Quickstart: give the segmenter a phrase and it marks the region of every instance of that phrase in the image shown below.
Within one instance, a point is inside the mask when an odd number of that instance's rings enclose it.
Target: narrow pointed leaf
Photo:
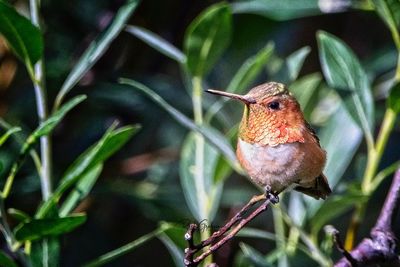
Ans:
[[[49,134],[58,124],[64,117],[67,113],[77,105],[86,99],[86,95],[80,95],[75,97],[69,101],[42,123],[40,125],[34,132],[33,135],[36,138]]]
[[[26,18],[18,13],[14,8],[3,1],[0,1],[0,33],[6,40],[16,55],[24,62],[28,69],[32,70],[34,65],[41,57],[43,53],[43,39],[40,30],[35,26]]]
[[[109,252],[86,264],[82,267],[95,267],[104,265],[132,251],[141,246],[152,239],[158,236],[169,229],[169,227],[159,227],[159,228],[145,235],[144,235],[137,239],[118,248]]]
[[[32,242],[32,246],[30,255],[30,259],[32,263],[32,267],[59,267],[60,261],[60,242],[58,236],[54,236],[50,237],[47,237],[41,240],[37,240]]]
[[[261,267],[272,267],[272,265],[268,263],[267,262],[264,258],[261,253],[250,246],[242,242],[239,245],[246,258],[252,263],[256,266]]]
[[[64,192],[69,189],[87,174],[87,172],[92,171],[95,166],[103,162],[122,147],[139,129],[139,126],[127,126],[115,130],[113,125],[98,142],[81,154],[67,170],[63,176],[58,187],[56,189],[50,199],[43,203],[36,214],[35,218],[43,218],[59,200]],[[64,208],[68,210],[70,208]]]
[[[292,81],[296,80],[299,75],[300,71],[302,68],[305,60],[311,51],[311,48],[308,46],[301,48],[293,53],[286,59],[286,63],[290,80]]]
[[[11,135],[17,132],[21,131],[21,128],[17,127],[14,127],[10,129],[8,131],[1,136],[0,137],[0,147],[4,144]]]
[[[234,2],[232,5],[233,12],[239,14],[244,13],[261,15],[276,20],[281,21],[304,17],[313,16],[325,13],[331,13],[344,11],[351,5],[351,1],[328,1],[306,0],[298,0],[294,1],[290,0],[281,0],[277,1],[263,0],[240,0]]]
[[[46,236],[53,236],[63,234],[71,231],[86,221],[86,215],[75,215],[67,217],[59,218],[37,219],[21,224],[15,230],[15,236],[18,241],[24,241],[31,240],[29,241],[40,239]]]
[[[180,63],[186,63],[186,56],[180,50],[164,39],[152,32],[146,29],[136,26],[129,25],[126,27],[126,31],[133,35],[147,44],[162,54]]]
[[[367,200],[368,198],[367,196],[363,196],[361,192],[358,194],[352,193],[344,195],[336,196],[331,197],[324,201],[316,214],[310,219],[311,225],[312,234],[317,235],[318,232],[322,227],[333,219],[341,215],[356,205],[362,202]]]
[[[195,159],[196,152],[195,139],[196,137],[194,133],[190,133],[183,144],[180,165],[180,179],[186,201],[193,215],[197,220],[199,222],[206,220],[209,222],[213,220],[220,200],[222,189],[222,183],[218,182],[214,184],[214,179],[215,171],[219,154],[215,148],[207,143],[204,143],[203,153],[203,160],[207,164],[202,164],[203,169],[196,169],[196,164]]]
[[[8,214],[20,222],[23,222],[31,220],[31,217],[26,213],[20,210],[12,208],[11,208],[7,210]]]
[[[232,18],[230,7],[225,3],[218,3],[208,8],[195,19],[189,26],[184,39],[184,49],[187,59],[187,67],[192,75],[202,77],[209,71],[225,50],[229,44],[231,36]]]
[[[157,237],[161,240],[168,250],[174,262],[175,266],[180,267],[184,267],[184,256],[181,248],[178,247],[164,232]]]
[[[199,133],[203,135],[208,142],[216,147],[226,158],[232,167],[241,173],[241,169],[238,163],[234,152],[231,145],[227,141],[225,137],[216,130],[209,127],[196,125],[193,121],[176,109],[170,105],[157,94],[152,90],[146,86],[140,83],[133,80],[121,78],[119,83],[128,85],[141,91],[151,98],[155,102],[169,113],[174,119],[185,127],[191,130]]]
[[[88,195],[98,178],[102,170],[103,166],[102,164],[98,164],[93,167],[84,174],[82,178],[78,181],[75,187],[72,191],[68,196],[61,207],[59,213],[61,217],[67,216],[77,205],[78,203]]]
[[[62,86],[57,96],[56,100],[55,107],[58,108],[66,94],[72,89],[87,72],[99,59],[107,50],[111,43],[118,35],[122,31],[125,26],[125,24],[138,5],[140,1],[138,0],[127,0],[126,4],[121,7],[118,11],[113,20],[107,29],[96,40],[92,42],[80,58],[77,63],[71,71]]]
[[[372,0],[373,3],[377,12],[390,29],[394,31],[398,31],[398,27],[400,26],[400,2],[397,0]]]
[[[317,35],[319,47],[320,59],[324,75],[328,85],[338,90],[338,92],[348,94],[345,100],[346,106],[350,114],[363,130],[368,140],[372,140],[372,130],[374,126],[374,104],[369,80],[365,72],[358,59],[350,48],[340,39],[321,30]]]

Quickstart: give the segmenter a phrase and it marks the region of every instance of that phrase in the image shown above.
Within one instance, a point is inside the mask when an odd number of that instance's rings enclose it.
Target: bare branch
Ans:
[[[351,257],[357,262],[358,266],[367,266],[377,264],[388,264],[393,267],[400,267],[400,259],[396,252],[397,245],[396,244],[396,239],[392,231],[392,227],[400,202],[400,168],[394,175],[393,181],[380,214],[374,227],[370,232],[371,238],[366,238],[355,248],[350,253]],[[335,267],[350,267],[351,263],[344,257],[335,264]]]
[[[270,200],[264,195],[255,196],[237,213],[222,227],[217,231],[212,234],[209,238],[203,241],[198,245],[193,244],[193,234],[198,228],[196,224],[191,224],[186,234],[185,235],[185,239],[188,243],[188,248],[185,249],[185,254],[184,265],[192,267],[196,266],[208,256],[212,253],[217,250],[227,242],[233,238],[245,225],[251,221],[258,215],[267,209],[267,207],[270,202]],[[265,200],[260,206],[245,218],[243,216],[253,205],[264,200]],[[201,254],[195,258],[194,257],[195,254],[207,246],[211,246]],[[236,224],[237,224],[232,230],[230,229]],[[231,230],[227,235],[226,233],[230,230]]]

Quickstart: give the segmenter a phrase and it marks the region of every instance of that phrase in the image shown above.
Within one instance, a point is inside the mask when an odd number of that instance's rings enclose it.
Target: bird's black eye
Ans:
[[[271,102],[268,104],[268,106],[269,108],[273,110],[277,110],[281,107],[280,106],[279,102],[275,101]]]

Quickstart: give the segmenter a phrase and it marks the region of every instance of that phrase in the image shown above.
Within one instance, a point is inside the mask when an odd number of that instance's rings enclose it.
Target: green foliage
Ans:
[[[114,129],[116,125],[112,125],[109,129],[99,141],[80,155],[65,172],[58,186],[51,197],[41,205],[36,214],[35,218],[43,218],[47,216],[52,209],[58,202],[65,192],[75,185],[75,190],[79,190],[79,187],[85,186],[82,195],[86,194],[85,191],[90,190],[92,180],[98,178],[99,164],[101,164],[122,147],[140,128],[139,126],[128,126],[117,129]],[[62,210],[65,213],[70,210],[76,203],[77,194],[73,191],[67,200]]]
[[[186,63],[186,56],[177,48],[160,37],[146,29],[140,27],[128,25],[125,30],[130,33],[150,46],[162,54],[182,64]]]
[[[318,1],[312,0],[301,0],[297,1],[285,0],[276,1],[260,0],[248,0],[244,1],[237,1],[232,4],[233,11],[238,14],[245,13],[255,14],[265,16],[277,20],[287,20],[296,18],[309,16],[321,14],[321,11],[318,5]]]
[[[116,258],[121,256],[133,250],[147,242],[152,239],[158,236],[172,227],[171,225],[167,224],[161,224],[160,227],[152,232],[142,236],[139,238],[117,249],[109,252],[99,257],[99,258],[84,265],[84,267],[90,267],[101,266],[111,261]]]
[[[75,214],[67,217],[58,218],[40,219],[34,219],[23,223],[16,227],[14,231],[15,232],[15,236],[18,241],[31,241],[35,240],[40,239],[47,236],[55,236],[63,234],[71,231],[82,224],[86,221],[86,215]]]
[[[43,43],[42,35],[39,29],[35,26],[26,18],[18,13],[14,8],[3,1],[0,1],[0,32],[6,39],[8,43],[15,53],[25,64],[29,72],[32,73],[34,64],[40,59],[43,53],[44,44]]]
[[[202,77],[209,71],[222,54],[230,42],[232,18],[230,8],[227,4],[222,3],[211,6],[195,19],[188,28],[185,36],[184,49],[187,59],[187,67],[192,76]]]
[[[77,105],[86,99],[86,96],[82,95],[75,97],[69,101],[58,110],[51,115],[45,122],[41,123],[37,129],[35,130],[31,136],[35,138],[38,138],[45,135],[48,135],[55,127],[64,117],[67,113]]]
[[[125,24],[138,5],[141,0],[128,0],[125,5],[120,8],[114,18],[111,24],[103,34],[96,40],[92,42],[75,65],[69,75],[64,82],[59,92],[55,101],[55,108],[59,107],[63,99],[66,95],[79,81],[87,72],[99,59],[105,52],[108,48],[111,43],[118,35],[122,31],[125,26]]]
[[[202,169],[198,168],[195,163],[196,148],[195,143],[195,137],[193,133],[191,133],[186,138],[183,144],[181,152],[180,173],[180,178],[186,201],[192,213],[198,222],[203,220],[212,221],[219,205],[219,201],[222,190],[222,185],[221,181],[215,181],[214,179],[217,166],[218,152],[214,147],[208,144],[205,144],[204,149],[204,158],[207,162]]]
[[[393,110],[396,113],[400,113],[400,83],[396,83],[391,89],[387,104],[389,108]]]
[[[11,135],[15,133],[20,131],[22,129],[18,127],[12,127],[11,129],[7,130],[7,132],[0,136],[0,147],[4,144]]]
[[[202,125],[203,126],[197,125],[183,114],[173,107],[166,102],[152,90],[146,86],[142,84],[132,80],[122,78],[120,81],[122,84],[126,84],[131,86],[141,91],[147,95],[160,106],[164,109],[178,122],[185,127],[189,129],[200,133],[206,138],[208,142],[212,144],[222,152],[233,168],[239,168],[237,160],[232,148],[225,138],[215,129]]]
[[[377,12],[390,29],[397,29],[400,24],[400,5],[399,1],[393,0],[374,0],[372,1],[374,4]]]
[[[372,130],[374,127],[374,105],[369,80],[364,70],[359,61],[349,47],[336,37],[321,30],[317,35],[320,52],[320,59],[325,78],[329,86],[342,90],[349,91],[350,96],[346,96],[345,102],[347,109],[354,119],[360,126],[363,130],[366,137],[369,142],[372,142]]]
[[[244,254],[245,257],[250,260],[250,262],[256,266],[263,267],[270,267],[274,265],[272,265],[267,263],[267,261],[263,258],[262,254],[250,246],[244,243],[240,243],[239,245]]]

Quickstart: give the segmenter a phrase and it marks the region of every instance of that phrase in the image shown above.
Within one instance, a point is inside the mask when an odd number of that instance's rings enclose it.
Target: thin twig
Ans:
[[[212,253],[217,250],[227,242],[233,238],[245,225],[251,221],[258,215],[267,209],[267,207],[270,201],[265,195],[258,195],[260,196],[255,196],[238,212],[222,227],[217,231],[212,234],[208,239],[202,241],[200,244],[196,245],[193,242],[193,234],[198,228],[196,224],[191,224],[186,234],[185,233],[185,238],[188,243],[188,248],[185,249],[185,257],[184,264],[191,267],[196,266],[208,256]],[[243,216],[252,206],[262,200],[266,200],[260,206],[245,218]],[[207,250],[195,258],[194,259],[194,255],[201,250],[207,246],[211,246]],[[231,230],[231,229],[236,223],[236,226]],[[231,231],[227,234],[226,234],[230,229]]]

